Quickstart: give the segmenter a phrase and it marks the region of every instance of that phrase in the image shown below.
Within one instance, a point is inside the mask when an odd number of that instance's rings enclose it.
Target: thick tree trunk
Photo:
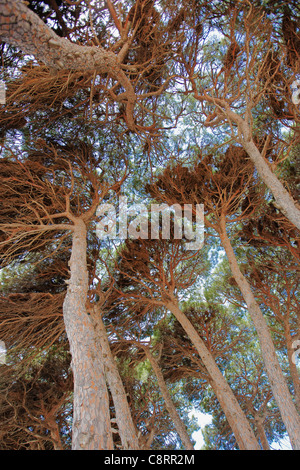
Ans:
[[[102,73],[110,73],[114,75],[120,72],[120,65],[115,54],[106,50],[99,46],[81,46],[58,36],[32,11],[22,2],[18,0],[0,0],[0,36],[1,40],[19,48],[23,52],[34,56],[38,61],[42,62],[52,68],[57,69],[78,70]]]
[[[240,450],[261,450],[253,431],[229,385],[219,369],[213,357],[203,341],[200,337],[197,331],[192,324],[180,309],[175,301],[169,302],[165,305],[173,314],[186,332],[196,349],[201,359],[212,379],[213,388],[219,402],[225,414],[229,424],[234,434]]]
[[[105,370],[106,379],[112,395],[116,414],[116,419],[123,448],[124,449],[139,450],[139,442],[137,436],[136,429],[131,414],[125,390],[116,364],[112,354],[107,336],[106,329],[102,319],[100,310],[95,306],[93,318],[93,321],[97,338],[98,348],[101,354]]]
[[[157,378],[157,381],[163,398],[165,403],[166,408],[174,424],[180,438],[183,444],[187,450],[194,450],[194,447],[187,432],[186,428],[177,411],[170,394],[166,384],[161,370],[156,360],[149,349],[150,348],[145,347],[144,350],[149,361]]]
[[[285,425],[294,449],[300,449],[300,417],[294,404],[280,366],[272,339],[266,322],[253,294],[250,286],[247,280],[240,271],[232,246],[226,232],[225,218],[221,218],[221,229],[220,234],[221,242],[226,252],[232,273],[241,291],[250,315],[257,332],[261,349],[262,355],[273,394],[279,408],[283,421]]]
[[[88,277],[86,259],[86,227],[82,219],[77,219],[74,227],[71,258],[69,262],[71,274],[66,295],[63,306],[63,315],[72,357],[72,366],[74,381],[73,415],[72,438],[72,450],[98,450],[113,449],[109,408],[109,398],[105,380],[104,365],[100,359],[96,345],[95,331],[86,310],[86,305],[88,286]]]
[[[0,36],[1,40],[17,47],[25,54],[33,55],[37,60],[47,65],[51,68],[60,69],[78,70],[105,73],[113,72],[120,68],[117,62],[116,55],[99,47],[81,46],[75,43],[71,43],[68,39],[59,37],[32,11],[22,1],[16,0],[0,0]]]

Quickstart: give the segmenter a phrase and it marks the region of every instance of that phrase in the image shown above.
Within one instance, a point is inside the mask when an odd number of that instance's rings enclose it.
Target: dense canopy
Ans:
[[[127,0],[123,1],[69,0],[0,0],[0,40],[2,92],[0,110],[0,450],[198,450],[265,450],[280,448],[300,449],[300,307],[299,302],[300,216],[299,188],[300,139],[300,9],[297,1],[261,0]],[[198,411],[210,417],[210,424],[202,428],[203,442],[195,441]],[[193,239],[201,240],[200,246],[190,243]]]

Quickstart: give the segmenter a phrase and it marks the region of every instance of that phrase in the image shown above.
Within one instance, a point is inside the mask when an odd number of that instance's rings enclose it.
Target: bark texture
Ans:
[[[28,9],[26,5],[20,1],[16,0],[0,0],[0,36],[2,40],[21,49],[24,53],[32,55],[38,60],[55,69],[85,70],[90,70],[93,72],[97,69],[100,73],[117,72],[118,66],[115,54],[100,47],[81,46],[77,44],[71,43],[68,39],[57,36],[35,13]]]
[[[93,320],[97,337],[98,349],[101,353],[102,358],[105,370],[106,380],[109,386],[112,396],[115,408],[116,418],[123,449],[138,450],[139,446],[136,430],[131,414],[125,390],[115,361],[112,354],[107,336],[106,329],[102,319],[100,310],[96,308]]]
[[[0,38],[1,40],[17,47],[25,54],[33,55],[37,60],[43,63],[53,70],[74,70],[86,72],[102,74],[108,74],[119,82],[125,90],[121,97],[116,97],[117,100],[127,103],[126,111],[127,121],[128,128],[134,128],[133,109],[136,99],[134,90],[130,81],[122,69],[117,55],[99,46],[84,46],[72,43],[68,39],[59,37],[33,12],[21,1],[17,0],[0,0]]]
[[[74,228],[71,259],[69,263],[71,274],[66,295],[63,306],[63,315],[72,357],[72,367],[74,379],[72,450],[113,450],[109,409],[109,399],[106,385],[104,367],[96,346],[95,330],[87,313],[86,306],[88,287],[88,277],[86,259],[86,227],[82,219],[77,219]]]
[[[293,359],[293,357],[294,351],[292,338],[290,332],[290,327],[289,323],[288,318],[285,318],[284,326],[287,345],[287,353],[289,364],[290,371],[295,393],[295,399],[298,410],[299,414],[300,412],[300,379],[297,367]]]
[[[247,279],[243,275],[240,270],[232,247],[229,239],[226,233],[225,221],[223,218],[222,225],[222,229],[220,233],[221,242],[226,252],[232,273],[241,291],[250,315],[258,335],[259,341],[264,362],[272,391],[280,411],[282,419],[286,427],[293,448],[299,450],[300,448],[300,417],[294,404],[279,363],[274,345],[268,327],[261,310],[257,303]]]
[[[186,332],[194,345],[201,359],[212,379],[212,384],[214,391],[234,434],[240,450],[261,450],[260,446],[249,423],[232,391],[210,352],[192,324],[180,309],[174,301],[167,304],[168,309],[172,312]]]
[[[276,202],[276,205],[291,223],[300,230],[300,209],[292,197],[281,182],[273,172],[267,162],[263,157],[253,141],[249,140],[243,139],[242,143],[245,150],[249,156],[256,168],[260,177],[272,193]]]
[[[272,193],[278,208],[294,226],[300,229],[300,208],[298,203],[293,198],[271,169],[268,163],[253,141],[251,128],[246,119],[243,119],[240,115],[233,111],[225,100],[213,98],[207,94],[203,95],[199,95],[194,89],[194,97],[200,101],[204,101],[206,100],[211,103],[219,105],[223,110],[224,115],[228,119],[229,123],[233,122],[237,124],[238,128],[238,134],[235,138],[236,142],[239,142],[243,147],[256,168],[260,177]]]

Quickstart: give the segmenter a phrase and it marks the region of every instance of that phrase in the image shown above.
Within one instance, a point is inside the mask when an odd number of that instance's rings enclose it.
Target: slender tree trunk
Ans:
[[[247,121],[238,114],[229,108],[228,104],[221,100],[222,106],[226,108],[225,113],[229,119],[237,123],[239,130],[239,135],[238,140],[242,145],[256,168],[259,175],[262,180],[270,190],[272,192],[278,208],[294,226],[300,229],[300,207],[289,193],[281,182],[274,173],[266,160],[253,141],[251,133],[252,133],[251,129]],[[214,99],[210,98],[210,102]]]
[[[72,450],[98,450],[113,449],[109,408],[109,400],[104,371],[104,365],[100,359],[96,345],[95,331],[86,310],[86,305],[88,286],[88,277],[86,259],[86,227],[82,219],[77,219],[74,227],[71,258],[69,264],[71,274],[66,295],[63,306],[63,315],[72,357],[72,366],[74,381],[73,418],[72,435]]]
[[[212,379],[214,386],[214,390],[218,400],[224,412],[234,434],[240,450],[261,450],[261,449],[252,429],[237,400],[223,375],[219,369],[213,357],[203,341],[200,337],[197,331],[189,320],[180,309],[175,300],[166,304],[166,307],[171,311],[188,335],[195,347],[201,359]]]
[[[285,425],[294,449],[300,449],[300,417],[294,404],[279,363],[271,336],[266,322],[253,294],[250,286],[248,282],[241,272],[238,265],[232,246],[226,232],[225,217],[221,218],[220,236],[222,244],[226,252],[232,273],[240,289],[257,332],[264,362],[272,391],[279,408],[283,421]]]
[[[289,318],[285,318],[285,325],[284,323],[286,341],[287,345],[287,352],[289,364],[290,372],[294,387],[295,400],[297,405],[298,411],[299,413],[300,411],[300,380],[296,364],[293,361],[293,356],[294,350],[292,344],[292,340],[290,332],[290,327],[288,319]]]
[[[157,378],[158,384],[163,398],[165,403],[166,408],[175,426],[177,432],[183,444],[187,450],[194,450],[194,447],[187,432],[186,428],[177,411],[170,394],[164,379],[161,369],[158,364],[156,360],[149,349],[148,347],[143,348],[150,363]]]
[[[247,120],[242,118],[240,115],[231,109],[229,103],[225,100],[210,96],[206,93],[203,95],[199,95],[195,89],[195,84],[193,84],[195,98],[201,101],[207,101],[223,108],[224,115],[227,117],[229,122],[233,121],[237,124],[239,132],[239,136],[236,136],[236,141],[242,144],[243,147],[256,168],[260,177],[272,193],[276,202],[277,206],[292,224],[300,230],[300,207],[292,197],[271,169],[266,160],[255,144],[252,138],[252,131]],[[247,110],[250,114],[250,109]]]
[[[116,364],[112,354],[107,336],[106,329],[101,316],[101,312],[99,308],[95,307],[94,311],[93,320],[98,341],[98,348],[101,354],[105,370],[106,379],[112,395],[116,414],[116,418],[119,430],[122,445],[124,449],[139,450],[139,442],[137,436],[136,429],[131,414],[125,390]]]
[[[263,450],[270,450],[270,448],[266,435],[262,420],[258,417],[259,418],[255,418],[256,425],[257,429],[257,433],[260,440],[261,444]]]
[[[55,450],[64,450],[60,435],[60,431],[58,423],[56,421],[56,413],[54,413],[50,412],[46,418],[47,425],[49,429],[50,434],[54,449]],[[57,411],[57,410],[58,409],[54,410]]]
[[[281,182],[273,172],[268,164],[252,140],[242,139],[242,145],[255,166],[260,177],[272,193],[276,202],[277,206],[292,224],[300,230],[300,209],[292,197]]]

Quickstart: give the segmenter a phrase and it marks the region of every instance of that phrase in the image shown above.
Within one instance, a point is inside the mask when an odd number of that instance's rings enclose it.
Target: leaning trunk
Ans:
[[[287,316],[284,321],[284,325],[285,333],[287,348],[287,353],[290,371],[291,377],[293,382],[294,390],[295,401],[299,412],[300,412],[300,380],[299,375],[295,361],[293,358],[294,352],[293,343],[291,335],[289,321]]]
[[[282,183],[272,171],[269,165],[260,152],[252,140],[242,139],[242,145],[255,166],[259,175],[266,185],[271,191],[278,207],[281,211],[294,226],[300,229],[300,209],[288,191],[287,191]]]
[[[221,406],[225,414],[229,424],[234,434],[240,450],[261,450],[261,449],[248,421],[243,412],[237,400],[227,382],[218,367],[212,355],[199,335],[197,331],[189,320],[176,304],[176,301],[167,303],[167,308],[172,312],[187,334],[194,345],[203,363],[212,379],[214,391]]]
[[[104,365],[99,358],[96,346],[94,329],[86,310],[86,305],[88,286],[88,277],[86,259],[86,227],[82,219],[77,219],[74,228],[71,258],[69,262],[71,274],[66,295],[63,306],[63,314],[67,336],[69,341],[72,358],[72,366],[74,381],[72,444],[72,450],[98,450],[113,449],[109,409],[109,398],[105,380]]]
[[[163,398],[165,403],[166,408],[175,426],[177,432],[183,444],[187,450],[194,450],[194,447],[187,432],[186,428],[178,413],[171,397],[163,376],[162,372],[156,360],[153,356],[149,349],[145,346],[144,350],[156,376],[159,387]]]
[[[273,342],[266,322],[253,294],[250,286],[248,282],[241,272],[238,265],[232,246],[226,232],[225,219],[222,217],[220,236],[222,244],[226,252],[232,273],[240,289],[257,332],[264,362],[272,391],[280,411],[283,421],[285,425],[294,449],[300,449],[300,417],[294,404],[284,377],[278,360]]]

